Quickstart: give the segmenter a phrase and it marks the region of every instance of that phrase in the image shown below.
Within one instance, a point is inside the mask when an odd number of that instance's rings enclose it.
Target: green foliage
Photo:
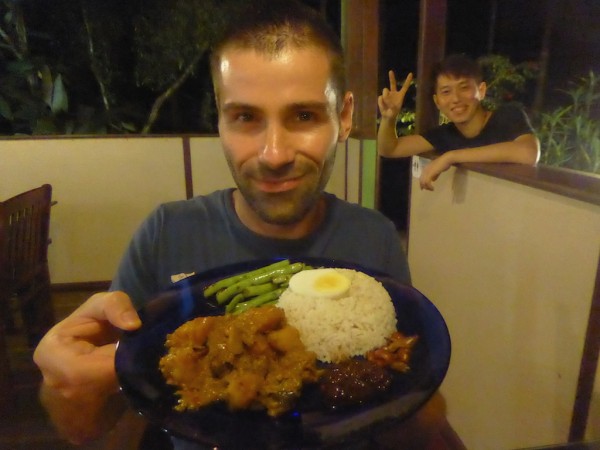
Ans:
[[[103,110],[79,101],[72,102],[73,93],[77,99],[79,85],[73,81],[81,65],[81,57],[85,52],[79,53],[73,49],[84,48],[83,27],[71,26],[69,30],[69,46],[60,46],[58,53],[52,51],[55,37],[36,25],[30,26],[27,21],[27,1],[17,2],[6,0],[0,3],[0,14],[2,18],[0,25],[0,58],[4,63],[0,68],[0,134],[57,134],[88,133],[105,134],[113,119]],[[76,16],[70,14],[60,17],[61,21],[53,22],[53,15],[49,12],[48,22],[57,24],[55,32],[60,35],[61,27]],[[118,130],[125,129],[126,124],[122,123]]]
[[[400,113],[397,118],[396,127],[398,136],[403,136],[410,135],[415,133],[415,124],[416,114],[414,110],[402,109]]]
[[[135,78],[138,84],[146,86],[157,91],[161,91],[176,81],[192,62],[198,60],[198,56],[206,52],[218,30],[222,25],[218,0],[177,0],[170,2],[170,8],[164,8],[164,1],[149,2],[134,22],[134,43],[136,50]]]
[[[513,64],[507,56],[495,54],[491,54],[480,57],[478,61],[482,68],[487,87],[486,96],[482,103],[488,110],[494,110],[500,105],[504,103],[518,101],[519,97],[526,89],[527,81],[536,77],[536,71],[534,66],[530,63]]]
[[[598,117],[600,110],[599,104],[600,96],[600,80],[594,72],[590,72],[587,77],[583,77],[573,84],[571,88],[562,92],[567,94],[570,100],[569,104],[541,114],[537,128],[537,133],[541,143],[542,152],[540,162],[547,165],[556,166],[600,174],[600,124]]]
[[[135,76],[137,85],[145,87],[158,94],[152,106],[148,118],[141,131],[146,134],[154,124],[162,107],[196,71],[202,59],[208,59],[208,50],[225,24],[226,17],[230,16],[233,8],[241,4],[241,0],[174,0],[169,8],[165,9],[164,2],[157,0],[153,2],[148,2],[134,21],[134,44],[136,51]],[[201,107],[198,116],[207,118],[206,103],[199,100]],[[211,101],[211,109],[215,108]],[[206,98],[205,94],[199,96]]]
[[[542,112],[534,124],[541,146],[540,164],[563,167],[587,172],[600,173],[600,126],[598,119],[600,112],[600,79],[591,71],[589,76],[579,79],[570,89],[563,91],[569,100],[568,104],[549,111]],[[530,63],[512,64],[507,57],[500,55],[485,55],[478,60],[482,67],[487,84],[487,90],[484,106],[493,110],[503,103],[518,101],[520,95],[526,91],[528,81],[536,77],[536,71]]]
[[[245,4],[245,0],[174,0],[166,3],[161,0],[55,0],[41,3],[37,0],[0,0],[0,134],[87,134],[157,132],[214,132],[216,128],[212,91],[206,61],[207,50],[233,9]]]
[[[71,48],[85,65],[88,73],[76,73],[80,76],[89,76],[90,71],[98,88],[98,92],[103,109],[109,111],[123,101],[122,87],[128,76],[128,71],[126,67],[127,59],[131,60],[134,54],[120,49],[130,42],[129,34],[131,29],[130,16],[135,10],[134,5],[130,1],[127,9],[121,7],[117,9],[115,1],[80,0],[80,14],[69,18],[69,24],[71,31],[76,33],[77,39]],[[120,10],[120,14],[114,13]]]
[[[47,78],[48,70],[43,61],[36,60],[28,56],[27,37],[25,32],[22,12],[17,3],[6,0],[0,3],[0,13],[2,17],[0,24],[0,55],[4,64],[0,67],[0,127],[14,129],[18,132],[22,130],[29,131],[29,123],[35,125],[37,120],[50,112],[48,101],[52,102],[52,80]],[[41,67],[46,69],[42,74]]]

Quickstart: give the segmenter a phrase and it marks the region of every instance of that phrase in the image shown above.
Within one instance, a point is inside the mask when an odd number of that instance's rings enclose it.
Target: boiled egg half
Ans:
[[[289,287],[291,291],[301,295],[316,297],[335,298],[341,297],[349,290],[351,283],[350,279],[341,273],[332,268],[323,268],[319,269],[313,269],[301,271],[293,275],[289,281]]]

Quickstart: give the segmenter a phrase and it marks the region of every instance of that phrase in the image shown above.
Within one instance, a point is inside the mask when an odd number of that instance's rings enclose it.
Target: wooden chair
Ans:
[[[51,299],[47,251],[49,243],[49,224],[51,204],[52,188],[48,183],[0,202],[0,410],[2,405],[10,407],[14,392],[14,388],[8,351],[6,343],[7,332],[16,332],[15,321],[12,313],[11,302],[16,302],[20,311],[24,331],[29,347],[35,346],[44,333],[54,324],[55,320]]]

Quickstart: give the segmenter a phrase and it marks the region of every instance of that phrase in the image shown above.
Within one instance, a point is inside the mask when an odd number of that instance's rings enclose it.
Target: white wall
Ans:
[[[5,198],[48,182],[53,185],[53,197],[58,203],[52,208],[50,229],[52,242],[49,253],[52,282],[57,283],[110,280],[114,274],[119,257],[139,222],[160,202],[185,198],[185,186],[182,178],[183,162],[180,138],[144,139],[124,139],[99,140],[87,139],[29,140],[1,141],[0,146],[0,197]]]
[[[52,209],[50,231],[52,242],[49,251],[51,278],[54,284],[111,280],[121,256],[132,234],[146,216],[160,203],[186,198],[182,137],[113,137],[107,138],[6,139],[0,141],[0,200],[46,183],[53,185],[53,199],[58,202]],[[193,195],[205,194],[217,189],[233,186],[233,182],[217,137],[190,138]],[[347,166],[346,146],[340,144],[333,174],[326,189],[342,198],[347,198]],[[360,166],[353,165],[351,170],[360,170]],[[351,198],[358,198],[358,194],[350,193]],[[358,174],[349,178],[358,179]]]
[[[409,259],[414,283],[440,310],[448,324],[452,341],[452,357],[449,371],[441,390],[448,403],[449,420],[469,449],[512,449],[566,442],[567,438],[600,248],[600,207],[462,169],[452,168],[440,176],[433,192],[420,190],[416,178],[412,183],[409,241]],[[600,395],[594,401],[589,433],[600,434]]]

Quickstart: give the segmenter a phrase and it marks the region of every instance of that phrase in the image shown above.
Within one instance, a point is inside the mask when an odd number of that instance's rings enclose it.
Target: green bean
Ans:
[[[247,286],[262,284],[267,282],[274,276],[297,273],[303,269],[304,265],[303,263],[295,263],[279,268],[272,269],[266,272],[244,278],[232,284],[216,293],[216,299],[218,304],[222,304],[228,302],[235,295],[243,291]]]
[[[243,279],[265,272],[278,268],[287,266],[291,265],[289,259],[285,259],[263,267],[247,272],[222,279],[208,286],[204,290],[204,297],[207,298],[215,294],[219,291]]]
[[[291,277],[291,275],[287,274],[289,275],[277,275],[273,277],[272,278],[271,280],[273,284],[279,285],[289,282],[289,280]]]
[[[314,268],[301,262],[291,263],[288,258],[259,268],[222,279],[206,287],[203,292],[205,298],[214,296],[218,304],[225,305],[225,314],[238,313],[248,309],[266,304],[276,303],[282,292],[288,287],[291,276],[300,271]]]
[[[239,302],[243,300],[244,298],[243,294],[239,293],[240,294],[235,295],[231,301],[226,305],[225,310],[226,313],[231,313]]]
[[[259,285],[270,281],[271,275],[270,273],[265,273],[263,274],[254,275],[251,277],[242,279],[231,285],[223,289],[216,293],[216,299],[218,304],[222,304],[227,302],[235,295],[242,292],[246,288],[253,285]],[[283,270],[281,269],[275,269],[278,270]]]
[[[245,287],[242,292],[242,296],[245,298],[254,297],[274,290],[278,287],[272,282],[257,285],[253,285]]]
[[[253,299],[238,303],[233,310],[233,313],[236,314],[240,313],[254,307],[262,306],[265,304],[276,301],[285,289],[286,288],[278,288],[273,291],[254,297]]]

